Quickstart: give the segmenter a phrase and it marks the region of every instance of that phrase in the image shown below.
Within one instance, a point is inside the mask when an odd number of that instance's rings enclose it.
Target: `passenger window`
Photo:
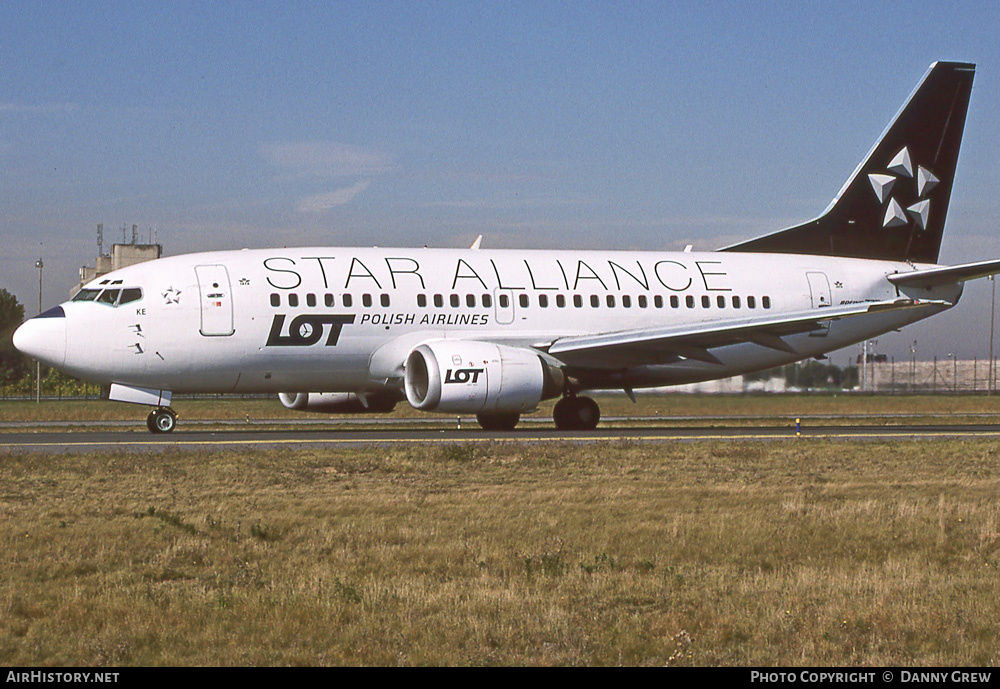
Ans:
[[[334,305],[334,296],[331,294],[327,293],[326,295],[325,293],[325,303],[326,307],[333,307]]]
[[[737,309],[741,308],[741,301],[739,296],[738,296],[733,295],[732,300],[733,308]]]
[[[606,300],[607,306],[612,309],[615,305],[615,299],[613,295],[607,295]]]
[[[439,308],[443,307],[444,299],[443,301],[443,296],[439,294],[435,294],[433,297],[433,302],[435,307]]]
[[[640,308],[647,308],[647,300],[646,296],[642,295],[641,294],[638,298],[638,304]]]
[[[289,306],[293,307],[297,307],[299,303],[298,295],[293,293],[288,295],[288,300]]]
[[[599,307],[600,303],[599,297],[596,295],[591,295],[590,302],[592,307],[596,308]]]
[[[476,303],[475,296],[470,294],[466,296],[466,303],[468,307],[476,307]]]
[[[390,307],[390,298],[388,294],[382,294],[380,297],[380,303],[382,307]]]
[[[525,308],[529,306],[529,300],[528,295],[522,293],[519,296],[519,303],[522,308]]]
[[[426,307],[427,303],[426,295],[422,294],[417,294],[417,303],[418,307]]]
[[[311,307],[315,307],[317,302],[316,303],[316,298],[315,294],[307,293],[306,300],[307,306]]]
[[[362,303],[364,307],[371,307],[373,302],[372,301],[372,295],[365,293],[362,297]]]
[[[450,297],[450,303],[451,307],[456,308],[460,306],[460,297],[456,294],[451,294]]]
[[[343,306],[348,307],[352,307],[353,301],[352,295],[348,294],[344,294],[342,297],[342,302]]]
[[[686,306],[689,308],[694,308],[695,306],[695,300],[693,296],[691,295],[687,295],[686,298]]]
[[[765,309],[769,309],[771,308],[771,304],[769,296],[764,296],[761,301],[762,303],[762,307]]]
[[[679,308],[679,300],[677,296],[678,295],[671,295],[670,298],[670,306],[673,308]]]
[[[707,295],[703,295],[701,298],[701,303],[703,308],[710,308],[711,304],[710,299]]]
[[[548,308],[548,296],[543,294],[538,296],[538,303],[540,307],[544,308]]]
[[[564,295],[556,295],[556,303],[557,307],[562,308],[566,307],[566,301]]]
[[[492,300],[491,295],[487,294],[482,294],[482,305],[487,308],[490,308],[492,305]]]
[[[720,295],[718,296],[717,297],[717,304],[719,308],[725,308],[726,304],[726,301],[724,296]]]
[[[505,309],[510,307],[510,302],[507,294],[501,294],[499,297],[499,303],[500,307]]]
[[[756,301],[754,296],[748,296],[747,299],[747,307],[751,309],[755,309],[756,307]]]
[[[573,299],[574,307],[579,308],[583,307],[583,303],[582,296],[580,295],[574,295]]]
[[[270,304],[272,307],[276,307],[280,306],[280,295],[276,293],[272,293],[270,296]]]
[[[631,300],[630,296],[625,295],[621,297],[622,306],[625,308],[630,308],[631,306]]]

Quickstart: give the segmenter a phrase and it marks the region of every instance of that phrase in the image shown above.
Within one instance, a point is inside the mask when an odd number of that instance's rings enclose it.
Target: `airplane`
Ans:
[[[111,272],[85,285],[72,299],[22,323],[12,338],[17,350],[73,376],[106,386],[108,399],[152,406],[146,423],[151,432],[173,432],[177,422],[171,395],[189,393],[276,393],[288,409],[332,414],[385,413],[404,400],[420,411],[475,415],[484,430],[510,430],[544,400],[559,398],[552,413],[557,429],[595,429],[601,410],[587,390],[622,390],[634,399],[634,390],[723,378],[816,357],[940,313],[958,303],[965,281],[1000,273],[1000,259],[950,266],[937,264],[976,65],[936,61],[828,207],[815,220],[709,252],[542,250],[485,250],[477,239],[471,248],[293,248],[212,252],[168,257]]]

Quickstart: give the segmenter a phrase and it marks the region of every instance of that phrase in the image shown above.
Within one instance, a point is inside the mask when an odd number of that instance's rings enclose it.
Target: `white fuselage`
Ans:
[[[818,256],[716,252],[692,253],[346,248],[299,248],[202,253],[167,258],[115,271],[86,286],[85,296],[103,297],[86,290],[132,290],[127,298],[66,302],[64,319],[51,319],[50,346],[35,356],[84,380],[180,392],[221,392],[372,391],[400,387],[406,355],[422,342],[445,339],[477,340],[519,347],[540,347],[564,337],[753,318],[847,304],[887,301],[901,296],[885,275],[914,270],[909,263]],[[665,364],[637,361],[632,365],[612,364],[572,372],[586,388],[655,386],[724,377],[826,353],[929,316],[937,310],[887,312],[832,322],[827,329],[788,337],[796,355],[748,342],[713,349],[718,364],[687,358]],[[962,286],[951,286],[901,295],[957,302]]]

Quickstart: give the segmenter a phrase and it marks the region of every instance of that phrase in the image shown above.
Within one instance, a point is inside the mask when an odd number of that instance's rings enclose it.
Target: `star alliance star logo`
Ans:
[[[165,300],[165,304],[175,304],[179,303],[179,299],[182,291],[176,289],[171,286],[165,292],[161,293]]]
[[[912,218],[917,231],[926,230],[930,209],[930,201],[926,196],[940,181],[931,171],[918,165],[915,175],[909,149],[904,146],[891,160],[887,168],[890,174],[872,173],[868,175],[870,183],[880,203],[887,205],[883,221],[883,228],[903,227],[909,225]],[[917,201],[904,209],[896,197],[892,196],[894,186],[898,192],[907,178],[916,182]]]

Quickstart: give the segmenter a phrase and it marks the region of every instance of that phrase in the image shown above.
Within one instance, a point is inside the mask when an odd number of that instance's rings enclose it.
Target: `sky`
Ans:
[[[954,263],[1000,256],[1000,4],[993,2],[432,2],[222,2],[7,1],[0,4],[0,283],[34,313],[38,306],[38,258],[44,259],[43,309],[66,299],[81,266],[95,264],[97,223],[103,223],[106,247],[137,223],[142,241],[155,236],[167,255],[217,249],[298,246],[467,246],[481,233],[486,248],[713,249],[813,218],[827,206],[934,60],[970,61],[978,67],[940,261]],[[920,359],[988,357],[991,281],[970,283],[958,308],[880,339],[877,350],[907,361],[913,340]],[[841,366],[858,353],[855,347],[832,358]]]

